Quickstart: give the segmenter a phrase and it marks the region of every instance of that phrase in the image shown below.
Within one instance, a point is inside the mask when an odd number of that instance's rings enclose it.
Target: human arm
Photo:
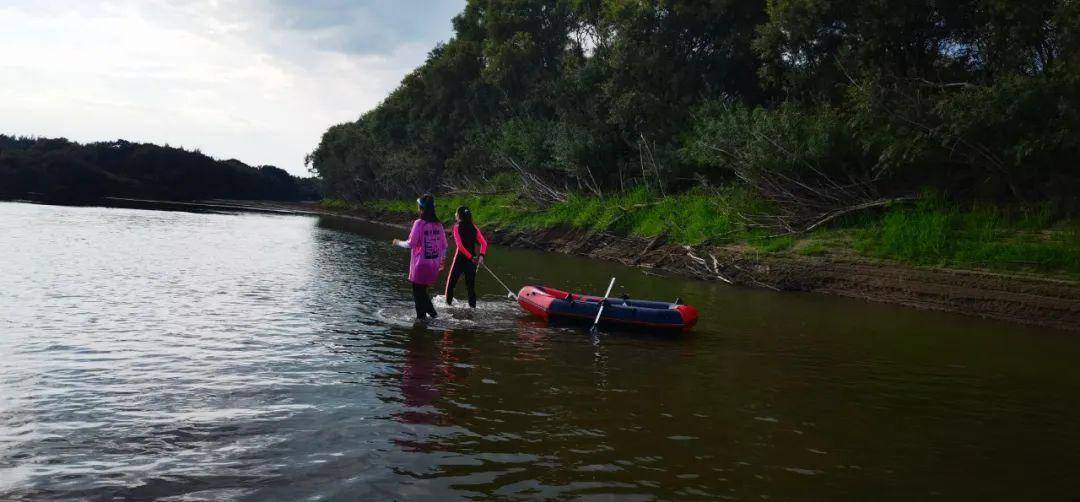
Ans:
[[[418,219],[413,225],[410,231],[409,238],[406,240],[393,239],[393,245],[403,248],[408,249],[422,245],[422,239],[420,234],[421,228]]]
[[[477,241],[479,245],[479,251],[478,255],[475,260],[476,264],[479,265],[481,264],[486,256],[487,246],[488,248],[488,243],[479,228],[480,227],[476,227],[476,235]]]
[[[460,236],[459,229],[459,225],[455,225],[452,229],[452,233],[456,247],[459,253],[463,254],[465,258],[471,260],[473,257],[469,251],[463,244]]]

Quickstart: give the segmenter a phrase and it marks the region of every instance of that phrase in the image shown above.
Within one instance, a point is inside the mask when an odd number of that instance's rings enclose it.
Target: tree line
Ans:
[[[128,142],[123,140],[82,144],[63,139],[20,137],[0,135],[0,198],[31,198],[59,202],[88,202],[104,197],[123,197],[168,200],[233,199],[260,200],[312,200],[320,198],[320,189],[316,180],[298,178],[275,166],[251,167],[237,160],[216,160],[199,152],[166,146]]]
[[[435,47],[383,102],[354,121],[329,127],[307,161],[331,194],[353,200],[396,196],[426,191],[517,189],[540,203],[573,192],[603,194],[643,187],[659,195],[700,187],[743,185],[773,204],[777,226],[802,224],[829,214],[906,197],[930,188],[959,199],[1024,204],[1049,201],[1066,211],[1076,213],[1080,146],[1080,2],[1069,0],[471,0],[453,20],[453,38]]]

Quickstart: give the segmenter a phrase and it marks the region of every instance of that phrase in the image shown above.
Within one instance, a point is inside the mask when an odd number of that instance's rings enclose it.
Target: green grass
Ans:
[[[800,255],[805,256],[816,256],[825,254],[827,252],[828,248],[825,242],[818,240],[811,240],[796,248],[795,252]]]
[[[439,215],[449,224],[458,205],[468,205],[480,226],[526,229],[568,227],[651,238],[666,232],[669,242],[695,245],[705,243],[747,243],[752,249],[766,253],[793,253],[806,256],[822,255],[832,249],[853,249],[861,254],[917,265],[1028,271],[1080,277],[1080,221],[1055,221],[1053,209],[1043,205],[1007,212],[991,207],[960,208],[932,195],[914,206],[892,208],[884,212],[859,215],[846,219],[832,229],[820,230],[808,236],[788,236],[765,238],[763,231],[747,229],[740,215],[763,211],[764,205],[745,191],[734,188],[713,192],[697,190],[661,198],[643,189],[601,198],[574,194],[566,201],[541,209],[513,194],[438,197]],[[410,214],[416,211],[414,200],[378,200],[365,203],[367,207]]]
[[[320,207],[327,210],[338,211],[347,211],[353,209],[352,204],[344,200],[329,198],[324,198],[319,203]]]
[[[769,253],[775,253],[788,250],[794,246],[796,242],[796,237],[792,235],[782,236],[751,240],[750,243],[752,247],[761,251]]]
[[[562,226],[600,231],[606,230],[623,234],[651,238],[666,232],[670,241],[678,243],[695,244],[737,234],[745,230],[738,219],[738,212],[750,210],[754,202],[741,191],[731,190],[715,193],[695,191],[663,198],[654,197],[643,188],[625,193],[604,198],[579,195],[571,195],[568,200],[541,210],[521,200],[515,195],[451,196],[438,197],[439,216],[446,221],[452,220],[454,211],[459,205],[467,205],[472,210],[475,222],[482,225],[513,226],[519,228],[551,228]],[[370,207],[384,210],[415,213],[415,203],[407,200],[381,200],[369,202]]]
[[[853,247],[863,254],[893,259],[913,264],[970,268],[986,268],[1000,270],[1029,270],[1039,272],[1057,272],[1075,276],[1080,275],[1080,226],[1068,221],[1055,224],[1045,210],[1030,212],[1021,211],[1019,216],[1011,215],[992,207],[976,207],[965,210],[937,199],[929,199],[912,208],[894,210],[857,231]]]

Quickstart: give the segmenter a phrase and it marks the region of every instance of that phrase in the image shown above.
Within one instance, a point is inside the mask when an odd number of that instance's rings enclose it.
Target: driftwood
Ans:
[[[651,240],[646,246],[639,254],[639,259],[641,259],[647,254],[654,250],[666,242],[668,234],[669,233],[665,230]]]
[[[693,249],[689,246],[684,246],[687,255],[700,269],[704,271],[706,276],[714,276],[719,279],[728,284],[735,284],[734,282],[720,273],[718,260],[711,254],[712,262],[711,267],[708,261],[694,254]]]
[[[727,277],[720,272],[722,265],[717,257],[709,252],[708,256],[711,262],[694,254],[693,249],[689,246],[684,246],[687,256],[695,263],[697,271],[703,275],[714,277],[728,284],[736,285],[735,281]],[[752,286],[768,289],[775,291],[781,291],[781,289],[775,286],[761,282],[753,278],[751,274],[742,269],[738,264],[733,263],[726,265],[740,271],[745,283]]]

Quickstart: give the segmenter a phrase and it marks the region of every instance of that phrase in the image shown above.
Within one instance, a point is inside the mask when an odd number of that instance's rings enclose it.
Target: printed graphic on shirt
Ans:
[[[423,259],[439,259],[439,235],[442,230],[435,225],[424,225],[422,232],[423,252]]]

